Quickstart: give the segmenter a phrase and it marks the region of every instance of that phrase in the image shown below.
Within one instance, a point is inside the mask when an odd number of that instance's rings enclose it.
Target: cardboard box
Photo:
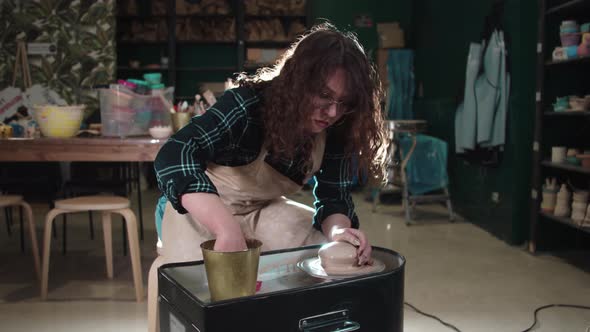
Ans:
[[[404,37],[404,32],[400,27],[398,22],[388,22],[384,23],[377,23],[377,29],[379,40],[379,48],[402,48],[405,46]]]
[[[251,64],[273,64],[285,51],[285,49],[275,49],[253,48],[247,48],[246,61]]]

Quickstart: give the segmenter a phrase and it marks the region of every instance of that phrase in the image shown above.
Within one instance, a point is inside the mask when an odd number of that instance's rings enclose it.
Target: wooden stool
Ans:
[[[123,216],[127,227],[127,231],[136,297],[137,302],[143,301],[143,286],[138,238],[136,217],[129,207],[131,202],[126,198],[115,196],[82,196],[74,198],[55,201],[55,208],[48,212],[45,221],[43,258],[41,288],[41,300],[47,299],[49,259],[51,242],[51,232],[54,219],[61,214],[74,212],[101,211],[102,216],[107,273],[109,279],[113,278],[112,236],[111,225],[111,213],[117,213]]]
[[[18,195],[0,195],[0,208],[12,206],[18,206],[23,207],[26,213],[27,225],[31,239],[32,254],[33,254],[35,272],[38,280],[40,277],[40,263],[37,240],[32,210],[29,204],[24,201],[22,196]]]

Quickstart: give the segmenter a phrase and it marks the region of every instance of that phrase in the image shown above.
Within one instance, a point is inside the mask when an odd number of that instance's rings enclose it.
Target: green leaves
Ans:
[[[21,1],[22,12],[15,0],[1,0],[0,7],[0,86],[9,86],[12,82],[16,51],[15,37],[23,31],[27,37],[27,42],[48,42],[57,44],[58,48],[57,54],[50,56],[29,56],[29,60],[33,84],[44,84],[53,89],[71,104],[83,103],[88,105],[87,113],[98,109],[97,93],[83,89],[98,84],[107,84],[114,79],[116,52],[114,48],[115,32],[115,0],[86,1],[76,0],[37,0]]]

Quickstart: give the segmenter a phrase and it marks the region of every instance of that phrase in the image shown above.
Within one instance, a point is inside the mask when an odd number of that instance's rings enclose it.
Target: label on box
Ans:
[[[55,44],[51,43],[28,43],[27,48],[27,53],[31,55],[45,55],[56,54],[57,50],[57,46]]]

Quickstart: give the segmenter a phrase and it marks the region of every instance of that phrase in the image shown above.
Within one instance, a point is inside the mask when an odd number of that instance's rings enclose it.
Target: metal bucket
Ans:
[[[214,251],[215,240],[206,241],[201,244],[208,284],[212,302],[239,297],[248,296],[255,294],[258,271],[260,253],[262,242],[254,239],[246,240],[248,248],[247,250],[232,252],[224,252]]]

